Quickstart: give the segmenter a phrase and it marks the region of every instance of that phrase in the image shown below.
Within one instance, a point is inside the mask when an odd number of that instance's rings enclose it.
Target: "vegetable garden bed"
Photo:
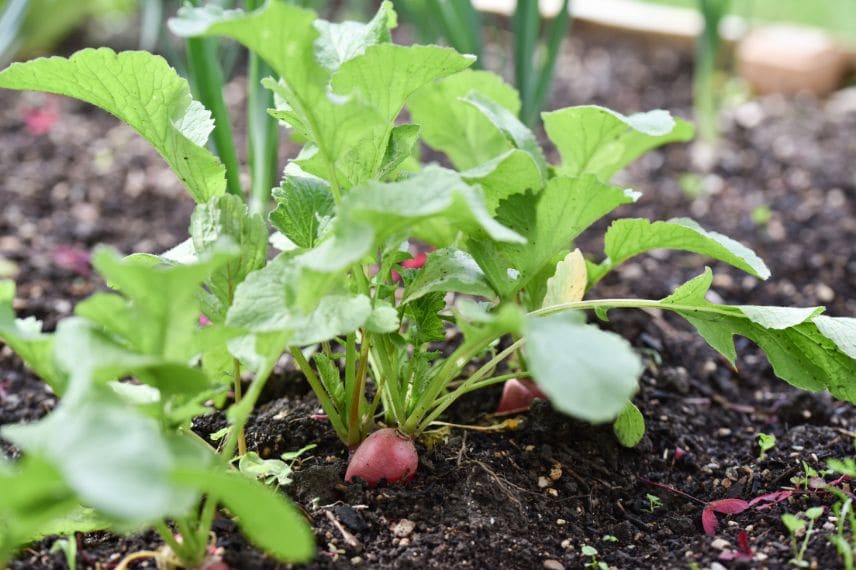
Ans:
[[[806,467],[825,470],[827,459],[852,457],[856,415],[851,405],[793,389],[775,378],[761,350],[738,338],[738,374],[683,321],[656,309],[648,313],[613,310],[603,327],[628,339],[644,359],[645,368],[635,402],[645,417],[648,432],[637,448],[620,447],[610,426],[595,427],[566,418],[543,403],[510,420],[492,417],[501,389],[495,386],[463,397],[443,419],[481,429],[434,426],[420,445],[420,469],[411,483],[374,487],[343,483],[348,453],[327,422],[317,418],[318,402],[298,372],[280,363],[247,427],[247,446],[268,458],[316,444],[295,463],[292,483],[281,488],[301,506],[317,537],[318,555],[308,567],[433,568],[578,568],[600,561],[619,568],[739,565],[741,555],[760,567],[783,568],[794,555],[780,515],[834,502],[830,493],[807,486],[775,505],[766,500],[731,516],[721,516],[716,538],[706,535],[702,525],[704,507],[723,499],[749,500],[802,484]],[[727,112],[722,146],[709,173],[695,175],[689,145],[670,145],[648,155],[623,174],[624,184],[644,193],[637,203],[623,206],[618,214],[655,220],[691,215],[707,229],[721,232],[752,247],[768,264],[774,277],[766,284],[717,262],[713,290],[725,303],[801,306],[825,305],[831,316],[856,316],[856,190],[853,170],[856,94],[851,89],[829,101],[771,98],[749,102]],[[44,319],[50,331],[77,301],[104,287],[82,254],[100,242],[125,252],[162,252],[185,239],[192,202],[157,155],[128,128],[88,106],[67,100],[0,92],[0,255],[17,264],[17,313]],[[690,106],[690,62],[669,51],[646,51],[632,44],[576,36],[560,59],[552,108],[595,103],[626,113],[661,107],[686,117]],[[638,257],[605,278],[596,291],[600,297],[663,298],[712,262],[687,253]],[[57,400],[6,348],[0,355],[0,424],[37,420],[53,409]],[[98,532],[78,537],[78,567],[109,567],[131,552],[158,549],[161,541],[153,531],[124,538]],[[276,568],[279,564],[247,543],[231,520],[219,518],[212,527],[224,560],[231,568]],[[804,556],[821,568],[839,567],[825,511]],[[54,537],[24,548],[11,568],[63,568],[62,553],[49,553]],[[55,104],[59,119],[42,135],[27,129],[29,108]],[[222,413],[195,419],[194,430],[204,438],[226,426]],[[575,242],[587,252],[598,252],[606,220]],[[758,433],[776,435],[776,445],[759,462]],[[452,349],[460,339],[452,336],[442,349]],[[2,448],[14,456],[18,451],[5,440]],[[749,546],[740,548],[742,530]]]

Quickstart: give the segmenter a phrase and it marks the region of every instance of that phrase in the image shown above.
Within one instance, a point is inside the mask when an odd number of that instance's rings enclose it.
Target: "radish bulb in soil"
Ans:
[[[412,438],[403,435],[393,428],[384,428],[373,433],[366,438],[352,455],[345,476],[346,481],[351,482],[356,478],[363,479],[372,488],[384,479],[391,483],[404,482],[411,480],[415,475],[418,464],[418,455]]]
[[[500,415],[505,415],[528,410],[535,399],[548,400],[547,396],[542,392],[532,380],[526,379],[518,379],[514,378],[505,382],[501,398],[495,414]]]

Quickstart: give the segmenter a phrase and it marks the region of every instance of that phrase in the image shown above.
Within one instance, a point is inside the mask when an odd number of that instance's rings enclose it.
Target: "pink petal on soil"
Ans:
[[[674,451],[674,457],[675,461],[679,461],[686,455],[686,451],[684,450],[680,447],[676,447]]]
[[[705,533],[710,536],[714,535],[718,527],[718,521],[715,513],[728,514],[737,514],[749,508],[749,503],[741,499],[722,499],[708,503],[705,507],[702,514],[702,525]]]
[[[738,546],[737,550],[722,552],[719,557],[720,560],[735,560],[750,561],[754,558],[754,553],[750,547],[747,533],[741,530],[737,536],[737,540]]]
[[[767,509],[778,503],[788,499],[793,495],[793,491],[789,490],[781,490],[762,495],[754,498],[748,502],[750,507],[754,507],[758,510]],[[760,503],[768,503],[759,506]]]
[[[49,101],[42,106],[29,109],[24,112],[24,121],[27,132],[33,135],[38,136],[48,133],[59,118],[59,113],[55,102]]]
[[[52,253],[52,260],[55,265],[64,269],[70,270],[82,276],[87,277],[91,274],[90,253],[83,249],[74,246],[66,245],[60,245],[55,248]]]
[[[198,324],[201,326],[207,326],[211,324],[211,322],[209,318],[205,315],[204,314],[200,314],[198,318]]]

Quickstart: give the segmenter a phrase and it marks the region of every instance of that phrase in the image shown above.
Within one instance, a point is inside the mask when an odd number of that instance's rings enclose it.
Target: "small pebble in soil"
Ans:
[[[565,568],[563,564],[557,560],[553,559],[545,559],[543,562],[543,567],[548,570],[564,570]]]
[[[396,524],[391,527],[391,530],[395,536],[399,538],[403,538],[409,536],[414,530],[416,525],[413,521],[405,518],[400,520]]]

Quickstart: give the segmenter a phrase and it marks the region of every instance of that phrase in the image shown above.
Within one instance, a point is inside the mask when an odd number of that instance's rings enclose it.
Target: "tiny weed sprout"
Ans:
[[[15,284],[0,280],[0,338],[62,398],[56,409],[39,422],[3,427],[1,436],[23,451],[19,462],[0,462],[0,488],[16,501],[0,501],[0,564],[21,545],[51,532],[152,527],[172,553],[166,562],[195,568],[209,561],[210,530],[219,507],[229,512],[248,539],[275,559],[294,564],[310,560],[316,552],[314,536],[298,508],[268,485],[288,482],[290,458],[266,462],[250,450],[243,431],[264,388],[284,354],[303,373],[334,433],[352,453],[346,480],[405,482],[419,475],[415,442],[464,394],[513,380],[563,413],[589,423],[610,423],[620,444],[633,446],[644,437],[644,415],[631,403],[646,363],[628,340],[597,325],[616,309],[657,309],[683,317],[734,367],[737,359],[734,336],[744,336],[764,350],[777,376],[797,387],[856,402],[856,319],[825,316],[823,307],[797,308],[718,304],[708,300],[714,273],[709,267],[662,299],[602,298],[593,289],[625,261],[653,250],[691,251],[763,280],[771,275],[763,261],[744,245],[687,219],[615,218],[603,236],[603,251],[583,253],[574,241],[615,210],[629,211],[640,193],[612,184],[612,177],[651,148],[692,139],[693,126],[661,109],[625,115],[597,106],[569,107],[541,114],[546,136],[556,153],[544,153],[535,134],[519,119],[520,95],[496,74],[470,69],[475,59],[447,47],[393,44],[390,31],[398,18],[387,1],[368,23],[333,23],[284,0],[270,0],[255,11],[225,10],[216,5],[182,8],[169,28],[181,38],[234,39],[271,68],[261,83],[273,100],[270,113],[301,147],[270,194],[275,206],[266,212],[254,181],[248,208],[224,162],[207,149],[214,122],[202,103],[193,99],[188,84],[162,58],[143,51],[117,52],[104,48],[13,64],[0,73],[0,88],[51,92],[83,100],[116,115],[152,144],[196,202],[185,241],[160,255],[120,255],[107,247],[95,249],[90,266],[111,288],[86,299],[49,334],[34,318],[15,318]],[[230,424],[214,447],[191,431],[192,419],[221,409]],[[415,241],[429,250],[423,265],[404,263]],[[421,161],[423,144],[444,164]],[[254,172],[273,171],[256,152]],[[648,495],[651,513],[661,506],[659,498]]]
[[[646,499],[648,503],[645,509],[648,513],[653,514],[658,510],[663,507],[662,501],[658,496],[651,494],[646,494]]]
[[[758,439],[758,444],[760,451],[758,458],[758,462],[762,462],[766,459],[767,453],[775,447],[776,441],[775,435],[760,432],[757,437]]]
[[[608,570],[609,566],[604,562],[599,560],[599,553],[597,549],[589,545],[583,545],[581,548],[581,554],[589,559],[585,564],[585,567],[597,570]]]
[[[793,565],[800,568],[806,568],[811,565],[804,558],[810,539],[814,532],[814,527],[816,522],[824,512],[824,507],[813,507],[806,510],[804,514],[805,518],[787,513],[782,516],[782,521],[788,531],[790,538],[792,551],[794,556],[789,562]],[[798,542],[798,537],[802,537],[802,541]]]

